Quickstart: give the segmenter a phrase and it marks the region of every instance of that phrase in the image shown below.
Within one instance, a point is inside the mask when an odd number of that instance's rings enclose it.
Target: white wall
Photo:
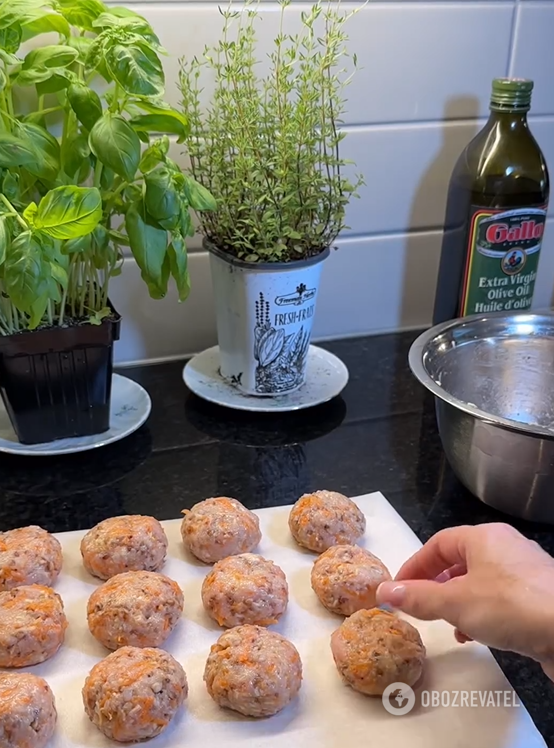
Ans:
[[[314,333],[319,338],[388,331],[430,323],[438,265],[447,184],[454,161],[487,116],[491,78],[509,75],[534,78],[535,84],[531,125],[554,173],[554,0],[490,0],[430,2],[370,2],[349,25],[350,44],[362,67],[348,91],[349,100],[343,156],[355,160],[367,183],[349,209],[349,230],[340,238],[338,251],[326,262]],[[173,294],[162,301],[150,301],[132,257],[126,260],[123,275],[114,280],[112,298],[125,320],[117,357],[120,362],[175,356],[195,352],[215,342],[215,325],[208,259],[197,238],[191,244],[190,265],[193,289],[188,302],[179,306]],[[206,42],[216,41],[222,21],[215,1],[135,2],[128,4],[150,20],[171,56],[165,60],[168,99],[176,104],[179,98],[176,83],[179,56],[199,54]],[[554,284],[554,203],[553,199],[535,294],[535,307],[550,306]],[[275,3],[263,2],[263,32],[271,39],[279,11]],[[293,0],[291,11],[297,19],[304,4]]]

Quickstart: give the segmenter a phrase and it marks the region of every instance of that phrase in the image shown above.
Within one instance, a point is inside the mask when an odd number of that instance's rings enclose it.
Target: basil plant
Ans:
[[[122,271],[123,247],[130,247],[152,298],[164,298],[171,277],[176,284],[181,302],[189,293],[186,239],[194,234],[190,212],[216,208],[211,194],[189,177],[168,157],[169,134],[182,142],[188,133],[187,119],[164,102],[164,77],[160,56],[164,51],[147,20],[125,8],[107,7],[99,0],[0,0],[0,333],[5,335],[45,325],[65,325],[86,319],[95,325],[111,313],[108,302],[108,281]],[[39,47],[41,34],[48,34],[49,43]]]

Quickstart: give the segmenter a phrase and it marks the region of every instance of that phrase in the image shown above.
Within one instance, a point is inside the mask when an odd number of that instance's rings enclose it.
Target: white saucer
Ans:
[[[309,408],[329,401],[341,393],[348,381],[349,375],[345,364],[333,354],[315,346],[310,346],[308,355],[306,383],[295,392],[275,397],[256,397],[243,394],[223,378],[219,371],[219,347],[215,346],[193,357],[185,366],[183,372],[183,379],[189,390],[204,400],[232,409],[255,412],[288,412]]]
[[[41,444],[21,444],[18,440],[2,401],[0,399],[0,452],[22,455],[49,456],[81,452],[108,445],[129,435],[138,429],[147,419],[151,410],[151,400],[145,389],[134,381],[118,374],[113,373],[110,416],[110,429],[100,434],[80,437],[67,438]]]

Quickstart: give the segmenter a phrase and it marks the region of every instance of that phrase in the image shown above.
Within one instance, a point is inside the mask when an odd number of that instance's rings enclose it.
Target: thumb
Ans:
[[[424,580],[412,580],[414,581],[392,582],[386,582],[379,585],[376,595],[377,605],[388,605],[421,620],[435,620],[444,619],[456,627],[459,607],[458,601],[459,593],[455,595],[451,584]]]

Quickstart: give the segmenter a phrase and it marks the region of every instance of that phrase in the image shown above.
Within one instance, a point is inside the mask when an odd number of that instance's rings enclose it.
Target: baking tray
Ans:
[[[185,599],[184,616],[164,646],[184,666],[189,682],[189,698],[167,730],[148,744],[153,748],[202,748],[207,747],[244,748],[247,740],[253,748],[373,748],[545,748],[545,744],[524,707],[424,707],[419,703],[405,716],[389,715],[380,700],[360,695],[341,682],[331,655],[328,638],[343,620],[322,608],[310,586],[310,572],[315,556],[298,548],[291,538],[287,522],[290,506],[258,510],[263,536],[258,552],[280,565],[286,573],[290,590],[289,609],[274,629],[289,638],[297,646],[304,666],[304,681],[299,697],[281,713],[269,719],[253,720],[219,708],[208,695],[203,682],[203,668],[210,648],[222,631],[204,612],[200,595],[201,584],[209,568],[187,555],[180,539],[180,520],[162,522],[169,539],[168,559],[162,571],[181,585]],[[48,748],[103,748],[116,745],[104,737],[90,722],[82,710],[81,691],[87,672],[108,653],[89,633],[86,622],[86,600],[100,582],[89,576],[82,565],[79,547],[84,531],[58,534],[64,553],[64,568],[55,588],[64,599],[69,625],[64,646],[52,660],[28,669],[48,680],[56,696],[59,716],[57,731]],[[488,649],[475,643],[457,645],[451,627],[443,622],[412,622],[418,627],[427,648],[428,658],[424,679],[416,690],[419,696],[423,690],[455,691],[513,691]],[[422,545],[380,492],[354,499],[368,519],[364,545],[384,561],[392,573]]]

